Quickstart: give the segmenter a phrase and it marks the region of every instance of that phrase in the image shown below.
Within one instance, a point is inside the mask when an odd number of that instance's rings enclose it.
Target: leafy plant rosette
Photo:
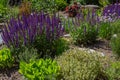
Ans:
[[[25,76],[25,78],[29,79],[30,80],[54,80],[58,79],[60,68],[57,64],[57,62],[55,61],[50,60],[52,59],[44,59],[46,60],[42,59],[38,59],[40,60],[31,60],[30,63],[20,62],[20,67],[19,72]]]
[[[50,54],[51,52],[53,56],[57,54],[58,53],[54,53],[56,52],[58,47],[57,48],[57,44],[61,43],[62,44],[61,42],[63,42],[61,38],[63,34],[64,30],[64,29],[61,23],[59,18],[54,15],[52,17],[47,14],[45,14],[42,12],[39,13],[31,13],[33,14],[27,16],[25,15],[21,15],[23,16],[16,18],[18,19],[12,18],[11,18],[9,22],[8,21],[7,25],[5,25],[3,30],[2,31],[2,38],[4,42],[8,47],[12,49],[12,52],[16,55],[21,52],[24,52],[25,49],[23,48],[26,47],[30,48],[32,47],[37,49],[38,53],[42,56],[47,55],[45,54],[52,55]]]
[[[14,62],[14,58],[13,58],[11,53],[9,49],[8,48],[4,48],[0,50],[0,69],[3,69],[7,67],[9,68],[12,67],[12,66]]]
[[[71,32],[71,36],[72,36],[75,43],[78,44],[83,44],[84,45],[91,44],[96,41],[98,33],[97,30],[97,25],[95,25],[93,26],[88,23],[84,23],[82,24],[78,27],[75,27]]]

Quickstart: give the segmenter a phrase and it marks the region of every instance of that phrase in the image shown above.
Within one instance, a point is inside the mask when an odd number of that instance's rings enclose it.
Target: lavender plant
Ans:
[[[18,19],[11,18],[9,22],[8,21],[7,25],[5,25],[3,30],[2,33],[2,37],[4,41],[4,42],[10,49],[12,46],[13,52],[15,53],[19,53],[20,51],[24,51],[24,46],[27,47],[33,47],[37,49],[39,53],[50,53],[54,52],[55,55],[56,48],[54,44],[57,44],[57,41],[59,44],[60,40],[59,42],[61,36],[63,35],[64,29],[60,22],[60,19],[55,16],[56,15],[52,16],[52,17],[47,14],[44,14],[43,12],[39,13],[32,13],[32,14],[27,16],[23,15],[22,16],[17,18]],[[13,50],[18,50],[16,51]]]

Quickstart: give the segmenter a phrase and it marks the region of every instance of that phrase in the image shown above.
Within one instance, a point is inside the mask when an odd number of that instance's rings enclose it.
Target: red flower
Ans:
[[[65,9],[65,12],[68,12],[69,11],[69,7],[68,5]]]

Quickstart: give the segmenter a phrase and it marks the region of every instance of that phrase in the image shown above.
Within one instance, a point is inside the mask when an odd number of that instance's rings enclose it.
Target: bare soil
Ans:
[[[19,67],[18,69],[18,66],[15,66],[9,69],[8,68],[3,70],[0,70],[0,80],[24,80],[22,79],[23,77],[18,71]]]

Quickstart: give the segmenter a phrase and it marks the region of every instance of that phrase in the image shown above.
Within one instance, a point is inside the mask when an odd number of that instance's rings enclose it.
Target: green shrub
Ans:
[[[52,57],[52,58],[56,56],[54,55],[58,55],[65,51],[67,48],[68,50],[68,47],[67,42],[63,39],[54,40],[50,42],[43,37],[37,37],[34,43],[35,46],[34,46],[38,51],[39,52],[40,51],[41,52],[40,55],[42,57]],[[38,44],[38,42],[39,42],[39,43]]]
[[[100,24],[99,33],[99,37],[103,39],[110,39],[112,35],[112,27],[110,23],[108,22],[104,22]]]
[[[114,61],[116,62],[111,62],[111,65],[107,68],[106,72],[109,76],[109,79],[107,80],[120,80],[120,62],[118,61]]]
[[[98,0],[100,5],[104,7],[109,4],[109,0],[103,0],[105,1],[101,0]]]
[[[57,10],[57,5],[56,5],[54,0],[30,0],[31,4],[32,2],[31,6],[33,11],[35,10],[38,11],[44,10],[42,11],[52,12]]]
[[[2,4],[5,8],[7,6],[8,0],[1,0],[0,3],[1,6]]]
[[[20,67],[19,72],[25,76],[28,80],[56,80],[59,74],[60,67],[57,65],[56,61],[52,61],[51,59],[45,59],[47,60],[39,59],[41,60],[38,60],[34,61],[36,60],[31,60],[30,63],[20,62]]]
[[[103,61],[101,60],[105,60],[103,59],[105,58],[100,55],[96,53],[88,53],[87,51],[83,51],[79,49],[75,48],[76,49],[71,49],[67,51],[60,56],[55,59],[60,66],[61,68],[61,75],[63,80],[95,80],[97,76],[101,73],[105,73],[100,69],[102,69]],[[101,80],[103,80],[102,78]]]
[[[14,62],[14,60],[9,49],[5,48],[4,47],[1,51],[0,49],[0,69],[2,69],[8,67],[10,68],[10,66],[11,68]]]
[[[96,41],[98,33],[97,30],[97,25],[95,25],[93,26],[87,23],[83,23],[82,25],[81,23],[81,26],[76,28],[71,31],[71,35],[73,38],[75,42],[75,43],[79,44],[88,45],[86,44],[91,44]]]
[[[7,16],[7,8],[0,4],[0,18],[4,18],[5,16],[6,14]]]
[[[111,37],[110,45],[114,54],[116,54],[119,58],[120,56],[120,34],[114,34],[112,38]]]
[[[25,47],[23,51],[19,53],[15,56],[17,58],[15,58],[17,62],[23,61],[28,63],[30,60],[30,59],[34,60],[38,58],[39,56],[36,49],[32,48],[30,49]]]
[[[65,10],[65,8],[67,5],[66,1],[62,0],[55,0],[56,7],[58,7],[57,10]]]

